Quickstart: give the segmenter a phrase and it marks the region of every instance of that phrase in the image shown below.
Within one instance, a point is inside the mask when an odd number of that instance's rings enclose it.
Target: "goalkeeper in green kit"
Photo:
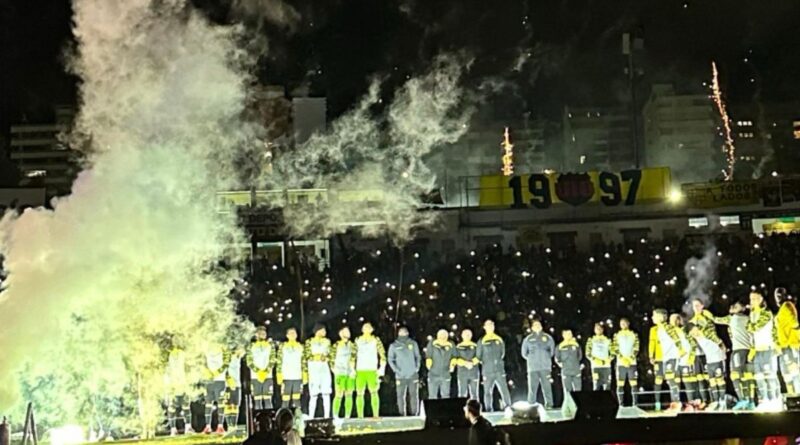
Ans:
[[[351,336],[350,329],[344,325],[339,331],[340,340],[331,347],[330,352],[329,363],[332,363],[332,369],[334,376],[333,418],[339,418],[342,401],[344,399],[345,410],[344,415],[345,418],[350,418],[352,414],[353,402],[353,393],[355,389],[355,371],[354,367],[355,361],[354,348],[354,343],[350,340]]]
[[[380,339],[373,335],[373,326],[367,321],[362,327],[362,335],[355,340],[354,351],[356,378],[356,408],[359,419],[364,417],[365,394],[367,389],[369,390],[372,410],[372,417],[379,417],[379,378],[384,375],[387,361],[384,347]]]

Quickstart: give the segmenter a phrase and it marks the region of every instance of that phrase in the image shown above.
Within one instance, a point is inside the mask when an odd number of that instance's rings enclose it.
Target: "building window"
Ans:
[[[698,217],[694,218],[689,218],[689,226],[693,228],[699,228],[708,226],[708,219],[705,217]]]
[[[734,215],[730,216],[720,216],[720,222],[721,226],[725,227],[731,225],[738,225],[740,224],[740,220],[739,215]]]

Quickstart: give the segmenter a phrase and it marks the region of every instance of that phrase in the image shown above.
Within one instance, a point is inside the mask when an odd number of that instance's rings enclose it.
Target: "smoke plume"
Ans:
[[[384,111],[376,116],[373,109],[380,104],[380,81],[374,81],[366,95],[354,109],[331,124],[330,131],[315,135],[293,152],[277,160],[274,175],[267,178],[273,189],[312,186],[328,188],[329,198],[303,207],[289,207],[285,209],[286,219],[295,234],[325,236],[342,231],[354,222],[365,235],[387,234],[399,244],[408,239],[416,228],[432,224],[435,220],[434,213],[417,211],[424,204],[422,196],[436,189],[436,177],[424,160],[433,150],[458,140],[465,132],[474,108],[458,82],[471,61],[461,54],[437,57],[428,73],[410,80],[396,92],[393,100]]]
[[[711,297],[709,292],[713,285],[716,275],[718,263],[717,249],[712,243],[708,242],[705,246],[704,252],[702,258],[693,257],[689,258],[684,267],[684,273],[687,279],[687,286],[682,293],[686,299],[686,309],[691,311],[690,301],[699,297],[707,308],[711,303]]]
[[[240,187],[236,166],[243,148],[263,145],[265,128],[248,125],[242,117],[253,57],[236,43],[246,41],[239,26],[215,26],[192,10],[187,0],[75,0],[74,31],[78,44],[70,69],[81,78],[79,114],[70,140],[86,151],[86,165],[73,186],[72,194],[53,203],[52,210],[34,209],[4,217],[0,226],[0,244],[9,276],[0,295],[0,411],[18,412],[27,400],[36,403],[40,425],[76,423],[118,432],[138,431],[151,436],[162,415],[159,402],[166,390],[163,377],[165,351],[174,346],[184,347],[191,362],[187,382],[200,381],[202,354],[208,347],[242,340],[247,336],[228,296],[242,255],[235,247],[246,243],[233,213],[219,213],[215,207],[216,191]],[[381,112],[380,83],[376,80],[363,100],[350,112],[304,144],[278,158],[266,181],[274,189],[315,186],[328,188],[331,199],[300,207],[288,206],[284,213],[295,235],[325,235],[341,231],[355,221],[367,235],[387,233],[399,243],[409,238],[415,228],[434,222],[432,214],[418,211],[425,193],[435,189],[435,177],[424,162],[434,147],[456,141],[465,131],[472,110],[458,83],[470,60],[461,56],[438,57],[428,73],[408,81]],[[270,19],[290,23],[294,17],[288,9]]]
[[[237,17],[244,19],[250,19],[255,18],[266,21],[272,24],[279,25],[293,31],[300,20],[300,14],[296,9],[280,0],[233,0],[232,6],[232,10]]]
[[[228,297],[238,253],[230,248],[243,238],[234,218],[215,211],[215,191],[232,186],[234,149],[256,135],[240,121],[249,58],[235,47],[237,28],[213,26],[190,9],[185,0],[76,0],[74,4],[74,32],[79,46],[71,68],[81,78],[80,93],[81,106],[73,139],[87,150],[87,165],[74,184],[71,195],[55,202],[52,210],[30,209],[19,215],[5,215],[0,230],[5,266],[9,274],[0,301],[0,411],[22,406],[25,401],[34,400],[40,425],[72,423],[149,434],[161,416],[159,401],[163,393],[163,350],[179,342],[196,363],[207,344],[220,344],[226,334],[236,339],[237,319]]]

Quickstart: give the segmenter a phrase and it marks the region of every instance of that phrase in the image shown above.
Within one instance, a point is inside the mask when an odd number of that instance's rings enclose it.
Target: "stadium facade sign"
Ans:
[[[694,208],[712,208],[727,207],[758,204],[761,199],[760,187],[758,181],[735,181],[733,182],[689,184],[685,184],[682,188],[683,193],[686,197],[689,207]]]
[[[669,168],[649,168],[618,172],[596,171],[581,173],[539,173],[513,176],[493,175],[482,176],[480,180],[479,203],[480,207],[495,208],[509,207],[546,209],[555,205],[566,204],[578,206],[590,203],[597,203],[607,206],[629,206],[662,202],[668,197],[671,187],[671,176]]]

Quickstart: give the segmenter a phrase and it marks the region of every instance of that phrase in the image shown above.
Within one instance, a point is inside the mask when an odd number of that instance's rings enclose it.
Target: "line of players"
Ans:
[[[397,338],[386,351],[369,322],[362,325],[362,335],[352,341],[348,327],[341,327],[336,343],[329,340],[324,325],[315,325],[313,336],[301,344],[293,327],[286,330],[286,341],[278,344],[268,339],[266,327],[259,327],[247,351],[235,346],[228,352],[216,349],[205,354],[206,432],[210,432],[211,414],[222,405],[229,425],[235,425],[241,394],[240,367],[244,357],[250,372],[255,408],[271,408],[275,383],[280,387],[282,406],[298,407],[304,386],[308,386],[310,416],[316,416],[318,400],[322,399],[322,416],[349,417],[353,414],[353,392],[357,417],[364,417],[366,393],[370,394],[371,416],[379,417],[379,385],[388,364],[395,376],[398,408],[401,415],[417,415],[419,404],[419,372],[423,363],[420,349],[405,327],[399,328]],[[786,297],[785,290],[779,289],[774,293],[780,309],[776,318],[766,307],[763,295],[751,293],[749,316],[741,303],[732,304],[728,316],[714,317],[699,299],[692,300],[692,315],[686,324],[683,316],[660,309],[653,310],[648,346],[648,357],[654,369],[656,390],[668,384],[671,410],[726,407],[726,373],[732,382],[738,399],[735,409],[753,408],[757,394],[761,407],[776,407],[782,403],[778,372],[779,367],[790,396],[800,391],[800,334],[796,308]],[[533,320],[531,333],[523,340],[520,352],[527,365],[528,403],[536,403],[540,388],[546,407],[553,408],[552,379],[553,360],[559,366],[564,393],[582,390],[583,358],[590,363],[593,390],[611,390],[612,379],[616,373],[616,389],[620,402],[628,388],[634,405],[639,397],[638,373],[640,341],[624,317],[612,338],[605,337],[603,324],[595,324],[594,333],[582,349],[570,329],[561,330],[563,341],[557,345],[538,320]],[[499,392],[502,409],[510,406],[511,400],[505,369],[506,348],[503,339],[495,333],[494,321],[486,320],[483,327],[486,334],[475,343],[471,329],[463,329],[459,344],[451,343],[448,331],[440,329],[424,350],[430,398],[449,398],[452,374],[456,374],[459,396],[480,399],[479,385],[482,381],[484,409],[492,411],[495,389]],[[176,433],[176,419],[187,417],[186,397],[168,397],[170,428]],[[727,348],[716,334],[716,324],[728,326],[731,342],[730,364],[726,366]],[[184,366],[182,352],[176,348],[170,354],[168,369]],[[681,404],[681,384],[686,392],[686,405]]]
[[[322,417],[349,417],[353,416],[354,394],[356,415],[362,419],[366,413],[365,400],[368,392],[372,417],[378,417],[380,409],[379,386],[388,364],[395,376],[399,412],[403,415],[417,415],[419,407],[419,372],[422,365],[422,354],[416,341],[410,338],[407,327],[399,327],[397,339],[390,345],[387,353],[381,340],[375,334],[372,324],[366,321],[361,328],[362,335],[352,341],[349,327],[343,327],[338,331],[339,339],[335,343],[328,339],[325,327],[319,324],[314,327],[313,336],[301,344],[295,328],[287,328],[285,341],[278,343],[268,339],[266,327],[257,328],[255,339],[246,350],[233,344],[227,351],[217,347],[207,350],[204,357],[205,417],[205,433],[210,433],[214,413],[223,414],[229,427],[235,427],[241,398],[241,363],[245,362],[250,371],[251,392],[256,409],[272,409],[275,384],[279,387],[282,407],[299,407],[304,386],[308,387],[310,415],[316,417],[318,400],[322,400]],[[484,324],[485,334],[478,343],[472,342],[472,331],[466,328],[458,345],[452,343],[446,330],[441,329],[425,348],[425,365],[428,371],[429,397],[434,398],[450,398],[451,375],[457,369],[459,395],[479,398],[478,388],[482,367],[486,406],[490,406],[494,387],[499,389],[505,407],[511,402],[505,370],[505,343],[494,331],[494,322],[488,319]],[[168,353],[165,376],[167,390],[164,398],[171,435],[178,434],[178,421],[183,421],[187,433],[192,432],[186,378],[186,358],[183,350],[174,346]],[[223,421],[219,419],[215,432],[224,433]]]
[[[258,328],[256,341],[251,347],[248,362],[252,375],[252,392],[257,408],[272,408],[274,382],[280,386],[282,406],[299,406],[303,384],[308,384],[310,416],[316,416],[318,398],[322,399],[323,417],[352,417],[354,394],[356,416],[363,418],[366,412],[365,400],[368,392],[372,417],[378,417],[380,409],[379,386],[387,366],[394,372],[399,412],[403,415],[417,415],[419,404],[419,373],[423,363],[423,352],[416,341],[410,338],[408,329],[400,326],[396,340],[390,344],[387,352],[381,340],[373,334],[373,326],[368,322],[362,325],[362,335],[352,341],[349,327],[342,327],[338,332],[339,340],[333,343],[328,339],[325,327],[317,324],[314,329],[314,336],[306,341],[301,356],[286,348],[301,348],[296,342],[296,331],[292,328],[287,329],[287,341],[276,346],[266,338],[266,328]],[[449,398],[452,374],[458,368],[459,395],[477,398],[480,376],[479,365],[483,368],[484,386],[489,394],[494,386],[499,387],[505,404],[510,400],[504,365],[505,345],[502,339],[494,333],[494,323],[488,319],[484,325],[486,333],[479,343],[472,342],[472,331],[466,328],[462,333],[462,341],[457,345],[450,341],[448,331],[439,329],[435,339],[431,339],[424,350],[424,364],[428,372],[429,398]],[[333,395],[333,410],[329,404]]]
[[[700,298],[691,300],[692,313],[687,322],[682,314],[670,314],[664,309],[653,310],[648,342],[648,357],[655,376],[655,389],[658,394],[665,383],[669,387],[670,410],[727,409],[726,376],[732,383],[738,400],[733,409],[754,409],[758,400],[758,408],[765,410],[779,410],[784,407],[778,373],[779,369],[789,396],[800,394],[800,329],[796,307],[787,297],[785,289],[779,287],[774,294],[779,310],[776,316],[769,310],[762,294],[753,291],[749,298],[749,315],[741,303],[731,304],[728,316],[714,317]],[[522,353],[527,362],[528,380],[528,403],[536,403],[540,386],[545,406],[553,407],[551,383],[552,359],[560,367],[564,393],[582,390],[581,374],[584,355],[590,364],[593,390],[606,390],[611,388],[613,370],[616,369],[616,387],[619,400],[623,400],[626,384],[630,386],[632,402],[636,404],[641,389],[638,384],[639,337],[630,328],[629,320],[622,318],[619,323],[620,328],[611,339],[604,335],[604,325],[597,323],[593,335],[582,350],[570,329],[562,330],[563,341],[556,347],[551,336],[543,331],[541,322],[534,320],[531,334],[523,340]],[[730,359],[726,362],[728,349],[717,334],[715,325],[726,325],[731,342]],[[681,384],[685,391],[685,404],[681,404]]]

